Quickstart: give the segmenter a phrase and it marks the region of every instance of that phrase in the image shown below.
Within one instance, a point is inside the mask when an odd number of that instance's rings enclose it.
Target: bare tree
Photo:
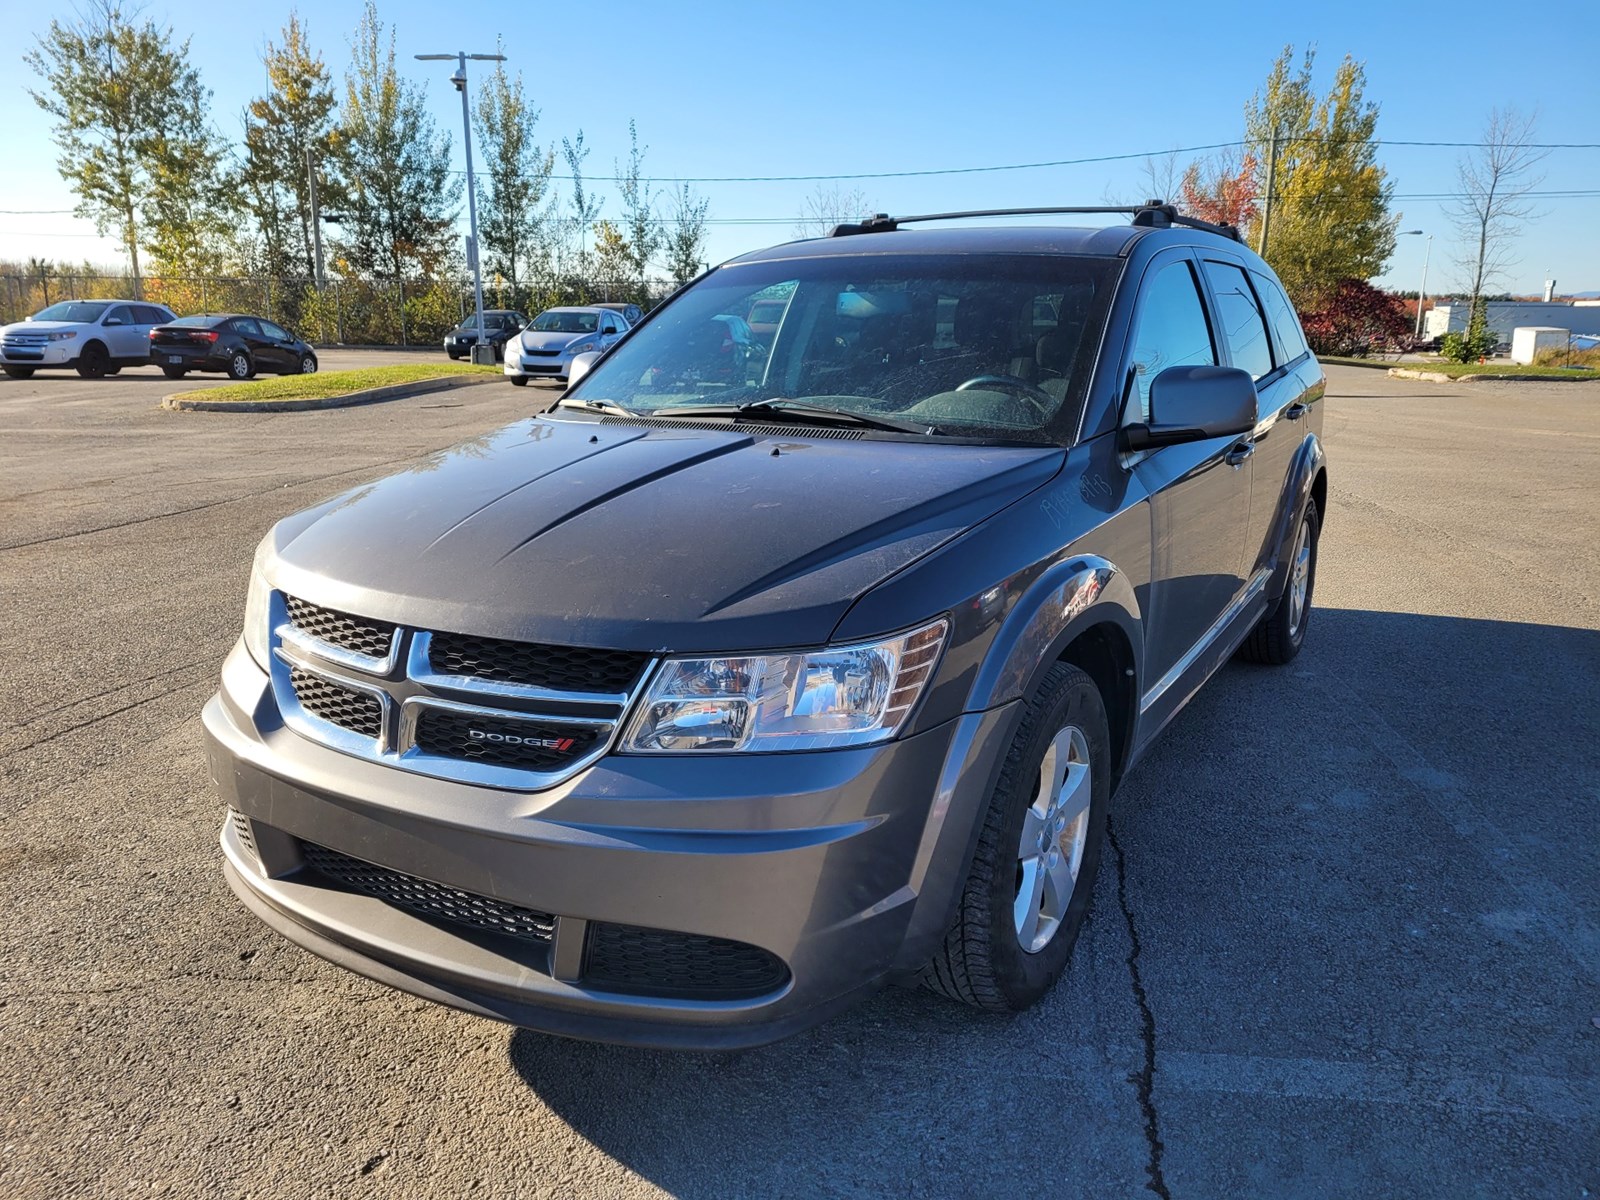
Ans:
[[[1536,114],[1523,115],[1514,108],[1496,109],[1490,111],[1480,146],[1460,158],[1457,170],[1459,198],[1446,209],[1464,245],[1459,265],[1469,278],[1474,310],[1487,285],[1514,262],[1510,247],[1522,223],[1535,215],[1535,206],[1528,197],[1544,179],[1531,171],[1549,152],[1534,145]]]
[[[859,220],[873,211],[864,193],[858,189],[844,190],[836,183],[830,187],[819,183],[814,190],[802,203],[800,215],[793,227],[794,237],[802,238],[827,236],[837,224]]]

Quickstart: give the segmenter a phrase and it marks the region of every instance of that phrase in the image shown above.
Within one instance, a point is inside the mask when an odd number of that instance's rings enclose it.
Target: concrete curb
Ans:
[[[498,382],[504,376],[456,375],[389,385],[334,397],[322,398],[248,401],[214,401],[177,394],[165,396],[159,406],[172,411],[265,413],[305,411],[362,405],[468,386]]]
[[[1537,382],[1575,383],[1600,382],[1600,377],[1557,373],[1488,375],[1476,374],[1453,376],[1437,371],[1398,367],[1389,369],[1388,374],[1394,378],[1442,383],[1514,383]]]

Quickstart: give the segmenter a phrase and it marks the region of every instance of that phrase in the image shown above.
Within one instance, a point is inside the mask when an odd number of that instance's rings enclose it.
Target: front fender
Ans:
[[[1014,607],[998,631],[977,674],[966,706],[969,711],[982,711],[1031,694],[1065,648],[1084,631],[1103,623],[1112,623],[1124,633],[1132,652],[1136,684],[1142,676],[1143,633],[1140,610],[1132,582],[1114,563],[1097,555],[1080,555],[1063,560],[1044,573]]]

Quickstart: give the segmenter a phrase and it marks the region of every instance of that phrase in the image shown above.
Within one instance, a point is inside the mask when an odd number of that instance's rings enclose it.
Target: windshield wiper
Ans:
[[[632,417],[640,414],[609,401],[574,397],[561,399],[558,403],[558,408],[574,408],[579,410],[603,413],[607,415]]]
[[[848,424],[888,431],[928,436],[938,435],[938,428],[927,424],[780,398],[770,400],[750,401],[738,404],[715,404],[656,409],[651,415],[658,417],[727,416],[732,417],[785,418],[803,422],[807,421]]]

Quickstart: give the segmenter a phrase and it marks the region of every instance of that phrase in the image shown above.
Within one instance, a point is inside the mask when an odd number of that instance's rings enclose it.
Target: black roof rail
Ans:
[[[1159,200],[1151,200],[1141,205],[1123,206],[1064,206],[961,211],[891,217],[881,213],[853,223],[842,223],[831,229],[830,238],[896,230],[904,224],[946,220],[1034,215],[1085,215],[1130,214],[1133,227],[1165,228],[1177,225],[1203,230],[1242,242],[1236,226],[1209,222],[1179,213],[1172,204]]]

